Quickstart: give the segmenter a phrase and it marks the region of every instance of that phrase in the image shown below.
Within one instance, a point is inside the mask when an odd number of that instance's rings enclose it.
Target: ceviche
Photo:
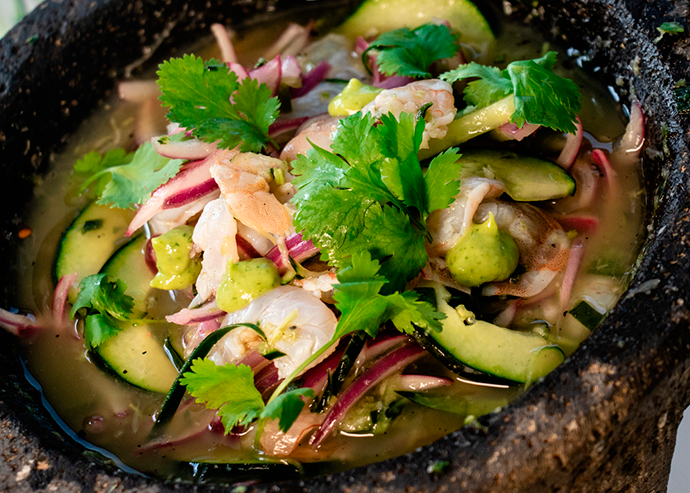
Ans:
[[[214,24],[215,43],[160,64],[154,78],[122,81],[118,89],[119,104],[106,103],[61,158],[63,164],[39,186],[21,254],[33,281],[22,287],[24,310],[0,310],[0,325],[22,339],[25,362],[59,415],[83,440],[112,452],[123,464],[159,477],[199,481],[283,478],[344,469],[411,451],[509,403],[517,394],[561,364],[602,320],[623,292],[636,256],[643,200],[638,174],[644,130],[640,106],[632,106],[627,124],[605,89],[578,70],[576,54],[557,54],[523,27],[506,23],[498,40],[477,8],[468,2],[392,0],[387,3],[370,0],[334,32],[323,33],[313,24],[289,23],[277,38],[274,25],[242,34]]]

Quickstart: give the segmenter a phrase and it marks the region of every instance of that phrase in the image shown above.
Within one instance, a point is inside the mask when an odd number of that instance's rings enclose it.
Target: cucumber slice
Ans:
[[[55,276],[58,280],[65,275],[78,274],[74,284],[78,285],[83,278],[97,273],[112,254],[123,242],[127,241],[124,235],[135,211],[112,208],[92,203],[83,210],[66,231],[62,239],[56,259],[54,269]],[[71,287],[68,301],[73,304],[78,294],[77,288]]]
[[[492,63],[495,50],[495,38],[487,21],[474,4],[468,0],[365,0],[356,12],[335,31],[354,39],[358,36],[371,37],[389,31],[405,27],[414,28],[426,23],[432,22],[435,17],[448,21],[452,27],[460,32],[460,42],[471,46],[479,55],[478,62],[483,63]]]
[[[549,161],[500,150],[468,150],[463,152],[458,162],[462,164],[462,176],[479,176],[494,177],[504,183],[506,187],[506,192],[513,200],[526,202],[548,200],[565,197],[573,194],[575,190],[575,181],[566,171],[559,166]]]
[[[169,390],[176,378],[177,372],[163,348],[163,344],[146,324],[137,325],[124,323],[120,326],[124,329],[113,337],[99,346],[96,351],[105,364],[121,378],[132,385],[151,391],[165,394]]]
[[[108,274],[112,277],[126,284],[126,294],[134,298],[134,318],[143,318],[146,313],[147,294],[152,289],[150,283],[155,274],[150,269],[145,260],[145,251],[147,239],[144,235],[140,235],[116,251],[105,264],[99,272]]]
[[[115,336],[99,346],[95,350],[106,366],[113,370],[119,377],[131,384],[149,391],[167,393],[177,376],[177,372],[164,348],[164,339],[155,333],[156,326],[150,326],[144,323],[135,324],[121,323],[122,331]],[[127,286],[126,293],[134,298],[134,317],[141,317],[146,310],[147,293],[151,289],[149,285],[154,276],[145,261],[145,248],[147,239],[142,235],[129,242],[112,255],[101,271],[116,279],[124,281]]]
[[[452,370],[464,365],[495,376],[522,383],[529,383],[546,375],[564,360],[564,356],[558,346],[550,344],[538,335],[520,332],[500,327],[484,321],[476,320],[474,314],[461,305],[454,309],[447,302],[449,295],[445,289],[438,287],[437,292],[437,309],[447,316],[442,322],[443,328],[442,332],[426,332],[418,331],[415,337],[421,346],[428,350]]]

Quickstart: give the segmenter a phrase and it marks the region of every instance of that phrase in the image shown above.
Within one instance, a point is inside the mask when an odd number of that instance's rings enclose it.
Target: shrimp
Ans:
[[[430,257],[446,254],[464,234],[470,224],[478,206],[486,199],[499,197],[503,193],[505,188],[503,183],[492,179],[476,177],[467,177],[462,180],[460,189],[453,202],[448,208],[435,211],[428,218],[427,225],[432,238],[432,243],[426,247]]]
[[[291,216],[287,210],[270,191],[269,183],[272,179],[272,170],[277,168],[287,172],[286,166],[281,160],[262,155],[251,153],[240,153],[233,156],[232,151],[216,153],[215,162],[209,170],[218,185],[229,209],[233,217],[254,230],[266,236],[270,234],[281,236],[288,234],[292,226]]]
[[[569,253],[570,241],[560,225],[556,220],[541,210],[529,204],[497,201],[482,204],[477,208],[476,217],[479,222],[484,222],[488,219],[490,211],[494,215],[498,228],[508,232],[514,240],[518,248],[520,256],[520,263],[526,270],[517,280],[493,283],[484,286],[482,294],[486,296],[503,295],[510,295],[524,298],[534,296],[547,287],[556,276],[566,265]]]
[[[428,149],[429,138],[442,138],[446,135],[449,123],[453,121],[457,111],[454,105],[454,99],[451,86],[447,82],[435,79],[413,82],[401,87],[385,90],[378,94],[374,100],[363,107],[362,112],[371,114],[377,118],[384,114],[391,113],[397,117],[403,112],[415,115],[428,103],[432,103],[432,106],[428,108],[424,116],[426,123],[421,148]]]
[[[239,254],[236,241],[237,223],[230,211],[224,199],[219,198],[208,203],[204,209],[194,229],[192,237],[195,247],[195,251],[203,251],[202,269],[196,281],[196,287],[200,301],[205,301],[216,292],[229,261],[239,262]]]
[[[280,155],[280,159],[284,161],[290,162],[296,159],[299,154],[305,155],[308,150],[312,148],[312,143],[324,149],[331,150],[332,139],[340,118],[338,117],[331,117],[325,114],[313,118],[309,120],[299,129],[297,133],[284,147]]]
[[[258,323],[266,335],[268,344],[286,355],[273,360],[281,378],[285,378],[309,357],[331,340],[334,335],[337,322],[336,316],[326,305],[308,291],[292,286],[281,286],[261,296],[242,309],[228,314],[222,322],[223,326],[241,322]],[[209,356],[218,365],[237,362],[264,341],[252,329],[240,327],[232,331],[221,339]],[[320,359],[314,362],[311,367],[329,355],[328,351]]]

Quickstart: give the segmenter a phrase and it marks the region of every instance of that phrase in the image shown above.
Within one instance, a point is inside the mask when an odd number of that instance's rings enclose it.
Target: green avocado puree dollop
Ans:
[[[376,97],[383,89],[370,85],[364,84],[357,79],[352,78],[343,90],[329,103],[328,111],[331,116],[347,116],[355,114]]]
[[[156,264],[159,271],[149,285],[155,288],[167,290],[181,289],[191,286],[196,280],[201,270],[201,261],[190,258],[190,253],[193,245],[192,238],[193,230],[191,226],[183,225],[175,228],[162,235],[151,240],[153,248],[156,254]]]
[[[498,229],[494,216],[490,212],[488,221],[481,224],[472,224],[462,238],[451,248],[446,257],[447,266],[453,278],[462,285],[471,287],[480,285],[486,282],[502,281],[508,278],[518,265],[519,255],[518,248],[511,236],[507,233]]]
[[[231,261],[228,263],[226,272],[222,278],[216,294],[217,304],[220,309],[229,313],[243,308],[256,298],[280,285],[280,276],[274,263],[265,258],[256,258],[235,263]]]

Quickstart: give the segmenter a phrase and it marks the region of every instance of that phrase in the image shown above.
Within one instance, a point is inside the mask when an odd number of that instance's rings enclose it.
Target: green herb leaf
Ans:
[[[104,178],[108,179],[97,201],[101,204],[124,209],[133,208],[135,204],[142,204],[148,199],[153,191],[177,174],[183,162],[182,160],[173,160],[159,155],[154,149],[152,144],[148,142],[141,145],[134,154],[132,160],[128,164],[112,166],[101,170],[86,181],[81,187],[80,193],[93,181]],[[169,138],[173,140],[181,140],[185,134],[178,134]]]
[[[207,142],[219,142],[219,146],[225,148],[235,148],[238,144],[243,152],[258,152],[270,142],[268,128],[278,115],[280,103],[277,98],[271,96],[271,92],[266,84],[259,85],[254,79],[247,78],[238,83],[236,74],[229,69],[226,65],[214,60],[204,63],[202,59],[190,54],[180,58],[172,58],[159,66],[158,77],[158,84],[162,92],[161,100],[164,106],[170,108],[168,118],[186,128],[192,129],[195,136]]]
[[[125,294],[126,286],[123,281],[113,280],[108,274],[95,274],[84,278],[80,283],[78,296],[70,312],[70,316],[73,320],[78,312],[85,316],[85,337],[90,346],[94,348],[106,341],[122,330],[116,321],[125,321],[132,315],[133,305],[133,298]]]
[[[431,162],[424,176],[424,179],[428,200],[427,210],[429,214],[435,210],[444,209],[450,206],[458,192],[459,188],[459,174],[462,166],[457,162],[460,157],[456,148],[451,148],[436,156]]]
[[[246,426],[259,416],[264,407],[264,403],[261,395],[254,385],[254,376],[250,367],[245,365],[236,366],[232,364],[221,366],[216,365],[213,361],[204,358],[195,360],[191,367],[191,371],[184,374],[181,380],[181,384],[186,386],[191,395],[196,398],[196,402],[205,404],[208,409],[217,409],[226,432],[230,432],[236,425]]]
[[[667,34],[672,35],[676,35],[681,34],[685,32],[685,27],[681,24],[677,22],[664,22],[656,29],[661,33],[653,42],[657,43]]]
[[[378,62],[381,72],[387,75],[396,75],[423,78],[433,77],[429,70],[431,65],[438,60],[455,56],[458,51],[458,47],[455,36],[446,25],[438,25],[429,23],[412,30],[408,28],[403,28],[381,34],[376,40],[372,42],[363,55],[365,61],[368,50],[373,49],[378,51]]]
[[[269,403],[261,413],[260,418],[279,419],[279,427],[282,432],[287,432],[300,414],[305,405],[305,401],[301,398],[304,396],[314,398],[314,391],[310,388],[299,388],[281,394],[274,400]]]
[[[538,124],[557,130],[570,133],[576,133],[575,121],[582,104],[582,97],[578,87],[574,82],[556,75],[552,71],[555,65],[557,54],[549,51],[544,57],[532,60],[512,62],[499,76],[498,69],[473,64],[463,65],[442,75],[441,79],[451,83],[458,80],[477,77],[479,81],[470,82],[466,96],[467,102],[478,107],[486,106],[513,92],[516,109],[510,120],[521,128],[526,123]]]
[[[113,149],[103,155],[97,152],[91,152],[85,155],[74,164],[74,174],[91,176],[111,167],[123,165],[131,162],[134,154],[128,153],[123,149]],[[109,179],[109,176],[102,176],[96,182],[93,188],[94,193],[97,197],[102,193],[105,186]]]

